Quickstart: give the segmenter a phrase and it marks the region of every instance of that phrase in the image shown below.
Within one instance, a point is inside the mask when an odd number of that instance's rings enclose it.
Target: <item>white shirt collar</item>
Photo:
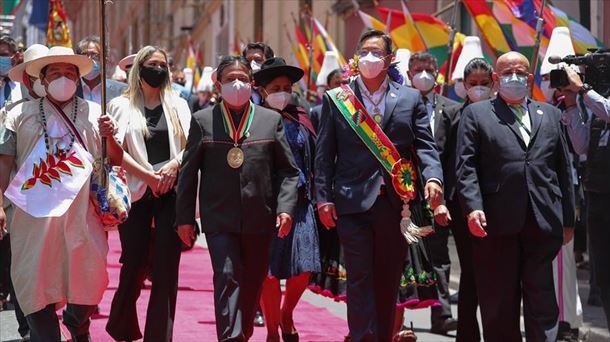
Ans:
[[[356,81],[358,84],[360,91],[364,93],[365,92],[371,97],[373,98],[385,93],[389,85],[389,79],[386,75],[386,77],[380,86],[374,93],[370,94],[364,83],[361,78],[361,76],[357,77]]]

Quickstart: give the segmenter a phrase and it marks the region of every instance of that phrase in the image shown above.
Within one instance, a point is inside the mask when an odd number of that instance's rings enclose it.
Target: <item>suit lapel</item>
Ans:
[[[530,145],[532,144],[537,133],[541,125],[543,118],[543,112],[539,104],[528,100],[528,109],[531,125],[531,130]]]
[[[388,87],[386,92],[385,103],[385,107],[384,114],[381,126],[385,129],[390,119],[393,114],[395,108],[398,101],[399,90],[398,85],[391,81],[388,81]]]
[[[435,106],[433,102],[434,120],[434,134],[436,135],[440,126],[441,121],[443,121],[444,110],[445,102],[442,97],[438,96],[435,92],[434,98],[434,102],[435,100],[436,104]]]
[[[350,86],[354,92],[359,101],[364,105],[364,102],[362,98],[362,95],[357,82],[355,80],[351,82]]]
[[[512,111],[499,95],[495,99],[491,101],[492,105],[492,109],[498,118],[504,123],[512,130],[519,142],[524,151],[526,148],[525,142],[523,140],[520,130],[519,125],[516,120],[515,116]]]

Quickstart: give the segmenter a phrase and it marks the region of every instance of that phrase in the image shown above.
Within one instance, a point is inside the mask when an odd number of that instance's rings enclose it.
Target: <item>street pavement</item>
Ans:
[[[610,338],[603,311],[600,307],[593,307],[586,304],[589,290],[588,279],[588,271],[579,270],[578,275],[579,290],[583,307],[585,324],[580,329],[582,341],[589,342],[609,342]],[[409,326],[412,323],[418,337],[418,342],[439,342],[455,340],[455,331],[448,336],[437,335],[429,333],[430,325],[430,309],[407,311],[405,315],[405,325]],[[0,341],[4,342],[21,340],[17,330],[17,325],[13,310],[0,311]],[[333,314],[347,320],[346,307],[344,303],[337,303],[308,291],[302,296],[304,300],[314,305],[327,308]],[[450,239],[450,251],[452,263],[451,278],[451,293],[456,292],[459,281],[459,265],[453,239]],[[197,243],[205,248],[205,239],[200,237]],[[452,313],[457,317],[457,305],[452,305]],[[298,316],[298,306],[294,314]]]

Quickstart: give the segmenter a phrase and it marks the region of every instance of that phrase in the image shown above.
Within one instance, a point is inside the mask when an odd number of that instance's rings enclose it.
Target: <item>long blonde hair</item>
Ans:
[[[141,83],[140,70],[145,62],[156,52],[160,52],[164,57],[167,62],[168,59],[167,54],[162,48],[153,46],[145,46],[139,50],[134,60],[133,65],[129,73],[128,82],[128,86],[124,93],[129,99],[132,112],[132,119],[135,119],[139,129],[143,130],[145,137],[150,135],[144,113],[144,96]],[[175,96],[172,89],[170,72],[168,69],[167,76],[160,85],[160,98],[163,109],[168,112],[167,114],[174,129],[174,134],[181,139],[181,148],[185,147],[186,141],[185,134],[180,123],[174,101]]]

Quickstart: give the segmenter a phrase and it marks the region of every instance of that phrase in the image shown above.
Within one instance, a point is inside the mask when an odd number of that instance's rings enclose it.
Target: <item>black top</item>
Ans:
[[[148,162],[153,165],[170,159],[168,126],[163,111],[162,105],[160,105],[153,109],[145,108],[145,117],[147,121],[147,125],[150,135],[145,140],[146,148],[148,156]]]

